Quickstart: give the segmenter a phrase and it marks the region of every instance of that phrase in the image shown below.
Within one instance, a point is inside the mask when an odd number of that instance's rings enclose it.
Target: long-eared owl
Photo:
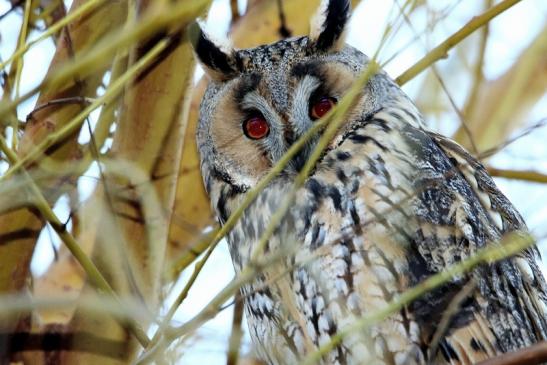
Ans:
[[[494,183],[482,165],[458,144],[427,129],[417,108],[387,74],[380,70],[370,78],[303,184],[293,184],[324,132],[309,138],[278,175],[260,192],[226,237],[236,273],[249,265],[256,265],[253,253],[284,198],[297,189],[288,211],[258,255],[263,262],[254,280],[241,288],[249,330],[258,356],[268,364],[292,364],[301,361],[365,315],[385,308],[394,298],[432,275],[462,261],[511,231],[526,231],[523,219]],[[237,50],[217,45],[199,28],[191,33],[195,51],[211,80],[201,105],[197,137],[204,183],[221,225],[237,208],[245,197],[284,155],[287,150],[342,98],[371,61],[363,53],[345,44],[342,37],[350,14],[350,0],[325,0],[309,36],[289,39],[251,49]],[[347,332],[332,350],[322,355],[321,364],[470,364],[547,339],[546,284],[537,264],[539,255],[535,246],[511,258],[481,266],[446,283],[367,328]]]

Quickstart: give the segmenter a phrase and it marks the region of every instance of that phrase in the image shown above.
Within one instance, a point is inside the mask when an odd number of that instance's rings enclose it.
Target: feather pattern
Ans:
[[[242,291],[248,299],[247,318],[260,354],[271,363],[292,363],[329,341],[331,335],[351,324],[362,314],[382,308],[398,294],[449,266],[472,256],[478,249],[498,240],[509,230],[526,230],[522,219],[478,162],[454,142],[420,127],[421,123],[407,123],[402,116],[419,115],[412,104],[403,98],[387,106],[345,137],[336,150],[326,154],[316,172],[300,190],[290,213],[269,243],[268,250],[287,250],[286,258],[266,269],[262,276]],[[433,358],[435,363],[469,364],[546,339],[545,284],[536,263],[537,251],[534,247],[517,257],[481,267],[434,290],[383,322],[375,325],[366,333],[350,334],[339,347],[324,358],[324,363],[360,363],[373,360],[388,364],[424,364]],[[291,177],[282,177],[264,191],[228,238],[237,270],[245,265],[268,220],[291,185]],[[451,301],[469,281],[474,281],[476,287],[450,319],[450,325],[441,338],[436,353],[429,353],[428,347],[440,321]],[[496,224],[493,214],[501,216],[502,226]],[[238,198],[230,202],[235,209]],[[257,225],[256,215],[263,217]]]
[[[303,185],[297,191],[288,213],[276,228],[259,259],[278,257],[262,269],[253,282],[242,287],[249,330],[259,357],[269,364],[296,364],[363,316],[385,308],[397,296],[435,274],[470,257],[489,244],[496,244],[507,232],[526,231],[525,222],[479,162],[456,143],[427,129],[418,110],[400,88],[382,71],[371,77],[337,134]],[[197,137],[205,186],[221,225],[242,202],[245,192],[257,184],[294,142],[316,123],[309,112],[319,100],[339,100],[370,61],[365,55],[349,46],[318,49],[316,34],[226,54],[202,36],[196,51],[203,62],[226,76],[213,78],[202,102]],[[460,275],[365,330],[349,332],[337,347],[321,358],[323,364],[470,364],[547,339],[547,285],[538,267],[539,253],[534,247],[512,257]],[[227,236],[235,272],[254,264],[250,259],[281,201],[290,194],[295,178],[315,147],[320,136],[315,136],[268,186],[261,192]],[[349,1],[330,0],[321,31],[333,30],[339,37],[349,14]],[[249,117],[258,117],[270,130],[261,140],[249,140],[242,129]],[[321,42],[332,43],[326,32]]]

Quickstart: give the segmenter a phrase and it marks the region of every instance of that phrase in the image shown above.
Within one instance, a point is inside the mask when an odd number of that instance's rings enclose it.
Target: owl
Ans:
[[[539,254],[535,246],[509,259],[484,265],[457,277],[370,326],[349,330],[361,317],[384,309],[403,292],[451,266],[469,258],[490,243],[499,241],[507,232],[527,230],[524,221],[478,161],[454,141],[428,130],[416,106],[383,70],[370,78],[303,184],[294,184],[325,130],[313,136],[256,197],[226,237],[236,274],[255,264],[258,274],[241,288],[250,335],[259,358],[269,364],[296,364],[340,335],[335,347],[321,354],[320,364],[472,364],[547,339],[546,283],[538,267]],[[223,225],[247,195],[284,155],[288,149],[336,105],[371,61],[363,53],[344,43],[343,35],[350,13],[350,0],[324,1],[309,36],[288,39],[250,49],[235,50],[212,40],[198,25],[191,34],[194,49],[210,80],[201,104],[197,136],[204,184],[219,221]],[[264,247],[259,247],[262,237],[286,196],[295,197]]]

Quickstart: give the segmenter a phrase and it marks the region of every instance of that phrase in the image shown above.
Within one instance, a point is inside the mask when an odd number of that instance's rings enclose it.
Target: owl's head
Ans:
[[[213,180],[220,180],[232,186],[237,191],[245,191],[256,184],[283,155],[292,144],[337,103],[368,63],[368,58],[357,50],[345,44],[343,37],[350,13],[350,0],[331,0],[323,3],[316,16],[309,36],[289,39],[251,49],[235,50],[220,46],[207,37],[201,28],[194,28],[192,36],[195,52],[211,80],[201,104],[197,138],[203,173],[208,191]],[[371,79],[363,91],[360,99],[351,112],[342,130],[380,108],[393,84],[385,74],[379,73]],[[285,169],[285,176],[296,173],[302,167],[317,141],[318,137],[309,142]]]

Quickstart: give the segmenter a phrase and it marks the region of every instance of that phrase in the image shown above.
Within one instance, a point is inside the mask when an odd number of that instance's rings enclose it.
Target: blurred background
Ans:
[[[540,251],[547,256],[547,101],[547,2],[542,0],[523,0],[469,37],[448,53],[447,57],[405,84],[403,88],[423,112],[429,128],[456,139],[482,160],[494,175],[497,184],[523,215],[533,234],[537,237]],[[355,7],[346,42],[372,56],[380,47],[379,60],[388,74],[395,78],[472,18],[498,2],[491,0],[421,0],[415,1],[363,0]],[[223,310],[194,334],[169,349],[180,364],[225,364],[234,307],[228,302]],[[178,325],[195,316],[233,277],[233,270],[226,244],[222,241],[208,261],[174,318]],[[206,18],[207,30],[218,39],[227,38],[233,30],[235,46],[250,46],[254,38],[252,24],[245,28],[246,13],[260,8],[260,1],[237,1],[237,14],[242,17],[233,22],[234,1],[214,0]],[[43,80],[56,49],[56,42],[47,38],[26,52],[20,77],[20,95],[33,89]],[[25,7],[13,1],[0,1],[0,62],[8,59],[17,47]],[[32,274],[35,279],[44,275],[57,259],[62,242],[48,226],[41,231],[32,259]],[[84,202],[92,194],[102,176],[95,161],[77,180],[77,202]],[[169,285],[161,306],[164,313],[187,282],[193,270],[190,264],[177,280]],[[74,199],[65,194],[54,203],[54,212],[71,227],[71,213],[74,209]],[[286,28],[290,31],[297,27],[291,22],[297,17],[304,24],[312,14],[299,11],[286,0],[283,10],[287,19]],[[89,115],[90,129],[82,128],[78,138],[79,143],[87,144],[102,109],[98,108]],[[35,107],[36,95],[17,105],[17,118],[23,122]],[[279,22],[277,10],[254,14],[254,22]],[[46,27],[39,20],[28,34],[27,43],[39,37]],[[251,351],[250,341],[243,323],[244,334],[241,353],[245,355]],[[104,75],[103,86],[98,87],[98,96],[105,92],[110,76],[109,71]],[[112,145],[112,138],[107,138],[100,151],[107,151]],[[196,85],[203,75],[198,66],[193,77]],[[8,169],[7,162],[0,162],[0,173]],[[8,127],[4,133],[9,141],[13,133]],[[70,9],[71,1],[64,1],[66,9]]]

